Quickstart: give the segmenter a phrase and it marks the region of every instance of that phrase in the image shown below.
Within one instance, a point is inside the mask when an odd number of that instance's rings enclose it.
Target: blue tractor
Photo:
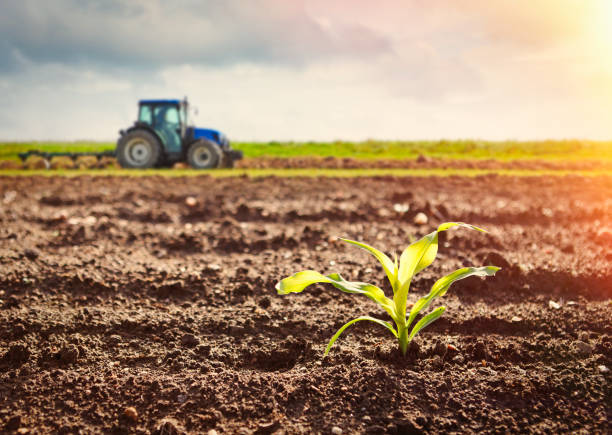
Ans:
[[[217,130],[193,127],[188,125],[188,119],[189,107],[187,99],[182,100],[162,100],[152,99],[139,101],[139,110],[138,119],[131,128],[121,130],[114,155],[121,166],[127,168],[146,168],[170,166],[178,162],[186,162],[192,167],[197,169],[230,168],[234,166],[235,161],[240,160],[243,156],[241,151],[232,149],[229,141],[225,135]]]

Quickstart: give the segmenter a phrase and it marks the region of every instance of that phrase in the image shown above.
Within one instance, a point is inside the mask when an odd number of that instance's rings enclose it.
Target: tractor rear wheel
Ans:
[[[116,155],[118,161],[121,166],[125,168],[132,168],[145,169],[157,166],[160,162],[162,156],[161,145],[157,137],[151,133],[145,130],[133,130],[121,137],[117,146]]]
[[[187,152],[187,161],[192,168],[199,169],[210,169],[218,167],[219,162],[221,161],[222,155],[220,148],[216,145],[208,140],[201,139],[190,145]]]

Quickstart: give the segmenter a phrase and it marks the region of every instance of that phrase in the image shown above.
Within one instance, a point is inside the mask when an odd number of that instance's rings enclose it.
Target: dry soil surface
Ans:
[[[297,179],[239,177],[220,179],[203,176],[190,178],[126,177],[0,177],[0,431],[23,433],[394,433],[605,433],[609,431],[612,355],[612,177],[537,177]],[[439,259],[415,278],[409,302],[425,295],[436,278],[463,265],[497,265],[503,268],[494,278],[469,278],[455,284],[440,303],[448,306],[445,315],[421,334],[405,358],[399,354],[394,337],[377,324],[357,324],[348,329],[325,359],[321,357],[327,341],[344,322],[363,314],[385,319],[385,314],[370,300],[318,284],[300,294],[278,296],[273,287],[279,279],[302,269],[341,273],[345,278],[371,282],[389,290],[380,267],[363,251],[335,240],[336,235],[362,240],[389,252],[400,252],[411,241],[446,221],[464,221],[489,229],[489,235],[463,229],[441,233]],[[428,223],[415,225],[416,214],[425,213]]]

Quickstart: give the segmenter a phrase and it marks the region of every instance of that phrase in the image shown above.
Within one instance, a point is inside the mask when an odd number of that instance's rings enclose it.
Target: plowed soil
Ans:
[[[124,177],[0,177],[0,431],[24,433],[454,433],[609,433],[611,417],[612,317],[612,177],[538,177],[295,179],[242,177],[219,179],[203,176],[190,178]],[[503,268],[494,278],[469,278],[455,284],[441,302],[448,307],[443,317],[422,333],[405,358],[400,355],[394,337],[377,324],[355,324],[341,337],[327,358],[321,359],[327,341],[342,324],[358,315],[386,316],[371,300],[319,285],[298,294],[278,296],[273,285],[281,278],[303,269],[342,273],[345,278],[370,282],[388,290],[381,269],[367,253],[336,241],[335,235],[363,240],[388,252],[399,252],[413,239],[431,231],[443,221],[464,221],[489,229],[489,235],[462,229],[441,234],[438,260],[414,279],[410,303],[427,293],[436,278],[464,265],[497,265]],[[417,212],[429,217],[426,225],[413,224]]]

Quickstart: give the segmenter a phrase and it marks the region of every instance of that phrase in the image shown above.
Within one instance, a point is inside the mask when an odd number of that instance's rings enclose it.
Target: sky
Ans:
[[[116,140],[118,130],[129,126],[136,119],[137,101],[142,98],[188,98],[198,112],[191,117],[194,125],[219,129],[236,141],[286,141],[459,139],[522,140],[574,138],[612,140],[612,0],[283,0],[0,0],[0,95],[0,140]]]

